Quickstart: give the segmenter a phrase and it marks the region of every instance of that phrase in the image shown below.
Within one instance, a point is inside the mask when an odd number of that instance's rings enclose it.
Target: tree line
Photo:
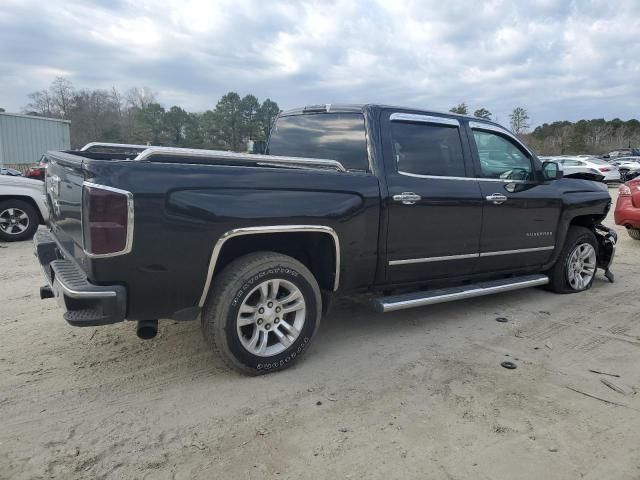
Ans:
[[[254,95],[241,96],[235,92],[230,92],[221,97],[214,108],[201,112],[188,112],[179,106],[172,106],[166,110],[157,100],[157,95],[151,89],[134,87],[123,94],[114,87],[110,90],[98,89],[78,89],[66,78],[60,77],[55,79],[47,89],[36,91],[28,95],[30,101],[24,108],[24,113],[70,120],[71,148],[78,148],[89,142],[96,141],[119,143],[145,144],[240,151],[246,150],[247,140],[261,141],[268,138],[273,121],[280,111],[278,104],[268,98],[261,103]]]
[[[57,77],[48,88],[28,94],[29,102],[24,108],[24,113],[71,120],[71,146],[76,149],[91,141],[161,145],[239,151],[246,150],[247,140],[262,141],[268,138],[273,121],[280,111],[277,103],[269,99],[260,102],[254,95],[241,96],[232,91],[220,98],[214,108],[201,112],[188,112],[179,106],[164,107],[158,102],[156,94],[150,88],[132,88],[123,93],[115,89],[77,89],[67,78]],[[634,119],[629,121],[596,119],[573,122],[561,121],[543,124],[530,131],[529,114],[524,107],[515,107],[509,115],[509,127],[537,152],[546,155],[573,154],[601,154],[616,149],[640,146],[640,122]],[[479,107],[472,112],[475,117],[490,120],[494,116],[486,107]],[[463,102],[451,108],[449,112],[468,115],[472,109]]]
[[[563,121],[542,124],[531,131],[529,123],[530,118],[526,109],[522,107],[515,107],[509,116],[509,128],[540,155],[588,154],[599,155],[614,150],[640,146],[640,121],[633,119],[626,121],[617,118],[608,121],[604,119],[580,120],[575,122]],[[468,115],[470,110],[467,104],[463,102],[451,108],[449,112]],[[485,108],[479,108],[473,112],[473,116],[484,119],[491,120],[492,116],[491,112]]]
[[[519,135],[523,135],[528,131],[530,118],[526,109],[522,107],[516,107],[509,115],[510,123],[510,127],[513,132]],[[492,120],[492,114],[488,109],[481,107],[473,112],[474,117],[488,120]],[[465,102],[463,102],[449,109],[450,112],[463,115],[469,115],[469,108]]]
[[[616,118],[609,121],[603,119],[581,120],[576,122],[562,121],[547,123],[537,127],[530,133],[523,138],[538,154],[549,155],[576,154],[603,154],[614,150],[640,146],[640,121],[633,119],[626,121]]]

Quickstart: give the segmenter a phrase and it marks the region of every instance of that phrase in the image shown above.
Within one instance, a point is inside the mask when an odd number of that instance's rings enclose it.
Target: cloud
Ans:
[[[502,0],[471,2],[361,0],[357,1],[213,0],[79,1],[4,0],[0,7],[0,106],[17,111],[26,104],[28,92],[46,87],[57,75],[65,75],[79,88],[150,86],[166,106],[178,104],[194,112],[213,107],[220,96],[231,90],[276,100],[284,108],[316,103],[367,102],[398,104],[444,110],[464,100],[474,110],[485,106],[505,122],[514,105],[528,108],[533,124],[562,119],[636,117],[640,104],[637,86],[640,80],[640,4],[637,0],[603,1],[550,1],[517,2]]]

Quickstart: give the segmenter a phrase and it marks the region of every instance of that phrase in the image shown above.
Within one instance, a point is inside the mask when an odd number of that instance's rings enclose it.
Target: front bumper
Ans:
[[[66,258],[53,237],[48,231],[39,231],[34,237],[34,252],[44,272],[48,285],[41,289],[41,298],[55,297],[61,307],[65,309],[64,317],[67,322],[74,326],[97,326],[120,322],[125,319],[126,311],[126,287],[118,285],[101,286],[90,283],[84,272],[72,259]]]

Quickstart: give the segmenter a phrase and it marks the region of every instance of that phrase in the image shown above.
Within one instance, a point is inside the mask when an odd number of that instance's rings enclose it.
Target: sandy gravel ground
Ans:
[[[375,314],[359,304],[344,303],[325,320],[314,343],[301,362],[283,373],[254,378],[245,377],[228,370],[209,352],[196,323],[163,322],[157,339],[145,342],[135,338],[133,323],[99,328],[78,329],[66,325],[55,302],[38,300],[38,287],[44,282],[29,242],[0,245],[0,479],[62,478],[237,479],[363,478],[380,479],[640,479],[640,392],[640,363],[639,286],[640,244],[621,231],[613,286],[600,275],[590,292],[577,295],[554,295],[538,288],[390,314]],[[611,390],[601,380],[613,380],[624,393]],[[499,365],[509,359],[519,367],[510,371]],[[620,375],[615,377],[592,373],[590,369]],[[509,323],[497,323],[497,316],[508,317]]]

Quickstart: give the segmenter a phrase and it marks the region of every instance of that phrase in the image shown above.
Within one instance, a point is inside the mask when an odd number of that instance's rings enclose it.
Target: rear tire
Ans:
[[[320,290],[315,277],[302,263],[288,256],[273,252],[257,252],[240,257],[229,264],[215,279],[201,316],[202,329],[206,340],[215,352],[219,353],[229,366],[243,373],[255,375],[281,370],[289,366],[306,351],[320,324],[322,305]]]
[[[630,237],[635,240],[640,240],[640,229],[628,228],[627,227],[627,232]]]
[[[548,286],[550,290],[559,293],[576,293],[591,288],[597,268],[597,241],[594,233],[585,227],[571,226],[568,231],[564,246],[555,264],[548,273],[550,281]]]
[[[38,227],[40,219],[37,211],[31,204],[25,201],[17,199],[9,199],[0,202],[0,239],[9,242],[27,240],[33,237]]]

